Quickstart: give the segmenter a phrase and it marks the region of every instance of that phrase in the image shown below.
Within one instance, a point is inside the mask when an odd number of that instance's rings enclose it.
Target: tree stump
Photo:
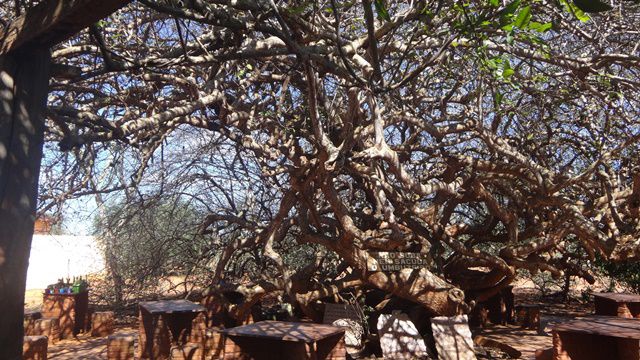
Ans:
[[[111,311],[104,312],[93,312],[91,319],[91,337],[102,337],[107,336],[112,334],[114,329],[114,313]]]
[[[25,336],[23,344],[23,360],[47,360],[48,338],[45,336]]]
[[[111,335],[108,337],[107,354],[107,360],[134,360],[134,337],[126,335]]]
[[[35,321],[33,331],[34,335],[42,335],[47,337],[49,344],[53,344],[60,340],[60,335],[59,318],[43,318]]]

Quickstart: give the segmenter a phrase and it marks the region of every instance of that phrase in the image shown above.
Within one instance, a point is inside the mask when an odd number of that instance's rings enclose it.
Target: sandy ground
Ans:
[[[79,334],[77,338],[61,340],[55,344],[49,346],[48,353],[48,359],[63,360],[74,360],[78,359],[89,360],[102,360],[107,359],[107,337],[97,338],[93,338],[85,334]],[[130,327],[116,329],[115,334],[119,334],[133,336],[136,338],[136,347],[137,345],[137,329]]]
[[[492,325],[488,328],[482,330],[479,334],[486,338],[498,341],[508,345],[518,350],[522,353],[521,359],[535,359],[535,351],[538,349],[544,349],[552,347],[552,339],[551,330],[553,326],[559,323],[580,317],[591,315],[594,313],[593,303],[580,303],[575,300],[566,304],[550,299],[544,299],[540,298],[531,292],[521,288],[515,291],[516,305],[524,303],[535,304],[539,304],[542,306],[540,323],[541,327],[540,331],[524,329],[520,327],[512,325]]]
[[[25,310],[39,311],[41,308],[43,300],[43,289],[33,289],[25,291]]]
[[[522,353],[521,359],[531,360],[535,359],[535,351],[538,349],[544,349],[552,346],[551,327],[554,324],[570,318],[542,315],[541,318],[541,323],[546,325],[542,331],[531,330],[523,329],[517,326],[508,326],[496,325],[481,332],[481,335],[487,338],[501,342],[514,348]]]

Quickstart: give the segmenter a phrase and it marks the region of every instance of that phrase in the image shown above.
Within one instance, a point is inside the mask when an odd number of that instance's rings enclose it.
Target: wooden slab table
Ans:
[[[190,335],[192,322],[197,315],[206,311],[204,307],[187,300],[167,300],[165,301],[157,301],[143,302],[139,303],[139,328],[140,344],[138,348],[138,357],[144,359],[168,359],[170,356],[170,349],[172,345],[183,344],[187,342]]]
[[[556,325],[552,330],[553,336],[553,354],[555,360],[584,360],[613,359],[640,360],[640,320],[606,316],[591,316],[573,320]]]
[[[640,318],[640,295],[625,293],[594,293],[595,311],[596,315],[615,316],[627,318]]]
[[[224,330],[225,338],[224,360],[239,360],[304,359],[323,359],[342,360],[346,358],[346,350],[344,344],[344,329],[339,327],[324,324],[272,321],[264,321]]]

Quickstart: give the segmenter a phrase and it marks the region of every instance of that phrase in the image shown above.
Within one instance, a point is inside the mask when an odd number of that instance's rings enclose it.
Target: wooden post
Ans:
[[[50,62],[50,52],[48,48],[24,46],[19,49],[0,57],[0,309],[2,309],[2,321],[0,321],[0,359],[15,360],[22,358],[24,298],[27,269],[34,224],[38,187],[38,180],[43,148],[44,128],[43,110],[47,100]]]

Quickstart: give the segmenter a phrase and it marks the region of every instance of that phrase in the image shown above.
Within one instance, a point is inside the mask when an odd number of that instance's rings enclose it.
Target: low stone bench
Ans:
[[[125,335],[111,335],[108,337],[107,350],[107,360],[134,360],[134,342],[135,340],[133,336]]]
[[[522,305],[516,305],[516,323],[521,326],[528,329],[540,330],[540,312],[541,306],[534,304],[524,304]]]
[[[203,358],[203,349],[201,345],[192,343],[187,344],[183,345],[172,346],[170,352],[170,360],[199,360]]]
[[[58,318],[43,318],[35,320],[33,330],[33,335],[42,335],[48,337],[48,344],[53,344],[60,340],[60,326]]]
[[[91,317],[91,337],[104,337],[113,334],[114,328],[114,312],[110,311],[103,312],[94,312]]]
[[[48,337],[39,335],[37,336],[25,336],[23,343],[23,360],[47,360],[48,341]]]
[[[24,332],[25,336],[35,335],[34,334],[35,321],[42,318],[42,316],[41,312],[35,311],[31,312],[26,312],[24,316]]]

